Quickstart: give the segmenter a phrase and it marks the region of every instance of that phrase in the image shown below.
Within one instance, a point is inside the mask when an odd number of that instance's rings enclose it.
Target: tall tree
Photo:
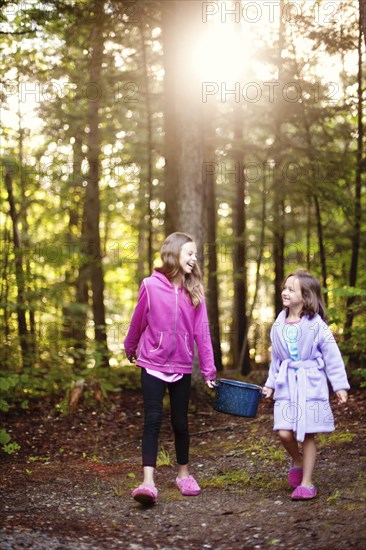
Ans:
[[[76,266],[71,265],[70,272],[66,276],[70,286],[75,288],[75,295],[72,303],[66,302],[63,307],[63,316],[64,334],[70,347],[74,347],[76,351],[74,361],[76,371],[85,365],[87,342],[87,314],[89,306],[89,262],[88,258],[85,190],[82,185],[83,180],[82,167],[84,156],[82,149],[82,135],[80,128],[76,128],[73,146],[73,161],[68,188],[72,199],[69,214],[69,228],[68,242],[74,247],[80,251],[79,260]],[[76,278],[72,277],[76,267]]]
[[[153,175],[153,146],[152,123],[152,113],[151,96],[149,80],[149,70],[147,56],[147,50],[145,32],[144,17],[143,10],[139,19],[139,23],[141,38],[141,44],[143,67],[144,94],[146,110],[146,123],[147,127],[146,134],[146,151],[147,159],[146,163],[147,183],[147,189],[145,194],[146,198],[147,224],[147,254],[148,272],[151,273],[153,265],[153,256],[152,235],[153,231],[152,226],[152,222],[153,214],[151,206],[152,200],[153,199],[152,192],[153,187],[152,183]]]
[[[366,170],[362,163],[366,163],[363,158],[364,138],[363,111],[363,65],[362,54],[363,50],[362,45],[362,13],[360,8],[359,21],[359,26],[357,50],[358,54],[357,94],[357,146],[356,157],[355,180],[354,203],[354,216],[352,236],[352,251],[350,268],[349,273],[349,287],[355,287],[357,283],[359,254],[360,254],[361,222],[362,211],[361,206],[362,176],[362,172]],[[347,311],[345,327],[346,337],[349,338],[354,316],[353,306],[355,297],[351,296],[347,300]]]
[[[6,162],[5,171],[5,181],[10,209],[9,213],[12,221],[13,233],[13,241],[15,257],[15,270],[17,290],[17,304],[16,308],[18,321],[18,331],[20,343],[23,367],[29,367],[32,363],[32,359],[30,354],[29,341],[29,333],[27,325],[24,305],[26,300],[25,276],[23,266],[23,255],[21,238],[19,228],[18,214],[16,208],[13,186],[12,169],[10,164]]]
[[[246,187],[244,168],[243,133],[244,131],[244,114],[241,102],[235,104],[233,111],[234,139],[232,152],[232,156],[235,168],[235,191],[233,209],[233,231],[235,239],[235,245],[233,259],[234,291],[233,310],[233,360],[234,364],[244,375],[250,372],[249,352],[247,347],[242,358],[241,353],[242,346],[247,330],[247,313],[246,308],[247,304],[246,233],[246,209],[245,205]]]
[[[166,204],[165,215],[165,233],[168,235],[176,230],[175,208],[176,194],[176,188],[178,181],[177,144],[179,137],[179,133],[176,118],[175,100],[176,94],[176,53],[179,46],[176,32],[177,16],[176,6],[174,1],[162,3],[162,28],[163,48],[164,70],[164,135],[165,169],[164,199]]]
[[[366,0],[359,0],[359,4],[360,14],[363,32],[365,47],[366,45]]]
[[[207,104],[204,115],[205,155],[205,161],[203,165],[202,174],[203,184],[206,190],[207,226],[206,241],[204,250],[204,254],[207,258],[207,305],[208,315],[210,322],[210,330],[214,353],[215,364],[218,371],[222,370],[222,360],[220,330],[219,301],[218,269],[217,254],[217,216],[215,154],[213,145],[214,137],[212,118],[212,112]]]
[[[268,190],[267,192],[266,174],[263,177],[262,201],[261,220],[261,227],[259,240],[258,253],[256,265],[255,286],[254,293],[247,320],[244,336],[242,342],[239,359],[239,364],[244,364],[245,356],[249,354],[248,337],[248,333],[253,319],[253,315],[259,291],[261,270],[265,242],[267,207],[267,198]]]
[[[95,339],[99,346],[102,365],[108,365],[108,354],[104,299],[104,279],[102,263],[100,239],[100,201],[99,190],[100,168],[100,152],[101,147],[99,125],[100,120],[99,114],[101,91],[101,72],[103,60],[104,42],[103,36],[105,19],[104,0],[95,0],[91,6],[94,16],[92,21],[90,37],[90,54],[89,73],[90,83],[96,84],[96,96],[92,95],[89,99],[88,120],[89,124],[88,145],[88,159],[89,171],[87,179],[86,196],[86,218],[88,230],[88,254],[90,258],[90,274],[93,297],[93,315],[95,327]]]
[[[274,118],[274,127],[275,137],[273,145],[273,153],[276,165],[275,175],[273,182],[273,221],[272,225],[273,233],[273,256],[275,280],[274,283],[274,295],[275,315],[277,316],[282,309],[281,291],[284,278],[284,264],[285,230],[284,184],[280,170],[282,149],[282,123],[283,111],[278,104]],[[284,0],[280,0],[280,9],[277,54],[277,73],[279,85],[283,87],[285,80],[285,76],[284,61],[282,55],[285,48],[285,32],[284,5]]]
[[[18,97],[18,158],[20,170],[20,197],[19,219],[22,229],[22,243],[26,250],[31,250],[30,230],[28,218],[28,204],[29,200],[27,196],[27,186],[25,165],[24,158],[24,138],[25,130],[23,127],[23,116],[21,110],[21,104]],[[28,337],[29,351],[35,361],[36,347],[36,334],[35,311],[35,305],[32,300],[31,280],[32,278],[30,257],[28,254],[25,259],[25,303],[22,305],[27,312],[29,321],[29,333]],[[22,85],[22,67],[20,63],[17,67],[17,80],[18,90]],[[16,57],[21,61],[20,50],[18,46]]]
[[[168,224],[170,230],[183,231],[191,234],[202,247],[204,240],[205,215],[204,202],[204,189],[202,181],[203,145],[201,87],[193,68],[194,48],[190,36],[198,36],[201,22],[201,7],[199,3],[183,0],[169,2],[172,11],[165,17],[165,23],[175,24],[175,38],[172,37],[172,28],[162,29],[166,36],[165,49],[169,48],[169,37],[173,40],[170,45],[173,50],[168,55],[175,59],[174,67],[169,61],[165,68],[167,74],[166,81],[171,82],[175,80],[173,95],[166,103],[165,120],[166,132],[170,133],[171,125],[175,126],[174,134],[169,136],[175,138],[166,151],[166,160],[168,172],[168,178],[165,183],[167,204]],[[174,76],[168,74],[170,70],[174,70]],[[165,93],[170,94],[173,90],[169,88]],[[168,118],[174,116],[173,121]],[[175,181],[171,178],[174,174]]]

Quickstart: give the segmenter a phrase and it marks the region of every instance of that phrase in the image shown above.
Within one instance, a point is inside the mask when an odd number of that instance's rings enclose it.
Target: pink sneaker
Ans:
[[[292,460],[290,469],[288,473],[288,482],[290,486],[291,487],[295,489],[296,488],[300,485],[302,480],[303,474],[303,469],[300,467],[295,467],[293,466],[293,462]]]
[[[307,500],[315,498],[317,495],[317,490],[315,486],[313,484],[310,488],[306,487],[300,485],[292,492],[291,497],[292,500]]]
[[[181,478],[176,477],[176,483],[182,495],[187,496],[194,496],[200,494],[201,490],[201,489],[196,481],[193,476],[187,476],[189,477]]]
[[[145,506],[152,506],[157,502],[157,498],[158,492],[157,488],[151,485],[146,484],[142,484],[132,491],[132,497],[141,504]]]

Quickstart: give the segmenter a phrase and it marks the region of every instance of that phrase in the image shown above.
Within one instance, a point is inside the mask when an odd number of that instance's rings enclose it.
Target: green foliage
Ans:
[[[339,430],[329,434],[323,433],[318,434],[317,439],[321,448],[328,445],[339,445],[347,443],[351,443],[357,436],[356,434],[349,432],[343,432]]]
[[[337,488],[334,493],[329,497],[327,498],[327,502],[332,505],[336,504],[338,500],[341,496],[341,493]]]
[[[11,441],[11,436],[7,433],[5,429],[1,428],[0,431],[0,442],[1,448],[5,453],[9,454],[13,454],[19,450],[20,450],[20,446],[18,443],[14,442]]]
[[[358,368],[353,371],[353,374],[356,378],[361,380],[360,382],[360,386],[361,388],[365,388],[366,386],[366,368]]]
[[[0,377],[0,411],[6,412],[10,409],[11,405],[11,399],[12,391],[20,382],[20,376],[16,374],[10,374],[5,377],[3,373]]]
[[[366,289],[354,287],[345,286],[341,288],[337,288],[333,290],[335,296],[346,298],[350,297],[363,298],[363,302],[365,302],[366,300]]]
[[[164,448],[159,451],[157,459],[157,465],[158,467],[165,466],[171,466],[171,461],[170,456],[168,450],[167,452]]]
[[[285,453],[283,449],[277,445],[269,445],[267,440],[264,438],[260,438],[259,440],[249,441],[251,442],[246,441],[242,449],[238,449],[233,452],[232,455],[237,456],[244,454],[253,456],[262,460],[275,461],[282,462],[285,458]]]
[[[55,404],[56,408],[63,414],[69,414],[69,406],[70,392],[78,381],[84,380],[83,403],[87,406],[101,406],[101,398],[106,406],[108,406],[110,394],[126,390],[137,389],[139,385],[140,369],[132,365],[106,368],[100,365],[89,366],[75,374],[69,364],[59,364],[59,358],[48,368],[44,367],[32,368],[19,374],[3,372],[0,376],[0,407],[3,412],[8,412],[12,407],[28,408],[31,402],[39,402],[39,398],[50,397],[64,397]],[[90,353],[90,358],[94,357]]]
[[[230,486],[244,485],[250,483],[250,477],[246,471],[242,470],[225,470],[225,471],[216,475],[213,475],[206,479],[204,477],[200,482],[202,487],[225,488]]]
[[[19,444],[15,442],[11,442],[3,445],[2,448],[5,453],[10,454],[10,455],[15,453],[21,449],[19,448],[21,448]]]
[[[10,441],[11,437],[4,429],[0,429],[0,444],[2,445],[6,444]]]

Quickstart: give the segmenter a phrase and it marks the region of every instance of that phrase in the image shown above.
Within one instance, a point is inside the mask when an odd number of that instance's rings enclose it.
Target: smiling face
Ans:
[[[285,282],[282,292],[282,299],[284,307],[288,308],[290,312],[295,314],[300,315],[303,305],[304,301],[303,300],[302,293],[299,280],[293,276],[290,276]]]
[[[179,260],[180,267],[184,275],[192,273],[193,269],[196,264],[197,260],[197,245],[193,242],[186,242],[181,248]]]

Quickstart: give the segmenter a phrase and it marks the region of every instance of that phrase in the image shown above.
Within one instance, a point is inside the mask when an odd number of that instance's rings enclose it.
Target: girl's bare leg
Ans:
[[[178,465],[178,476],[176,476],[180,479],[184,478],[189,476],[188,465],[188,464],[186,465]]]
[[[144,466],[143,469],[143,476],[144,474],[143,484],[147,484],[150,485],[155,486],[154,477],[154,467],[148,466]]]
[[[315,465],[316,459],[316,446],[314,434],[306,434],[303,444],[303,477],[301,485],[307,487],[313,486],[312,477]]]
[[[289,430],[279,430],[279,436],[282,443],[284,447],[289,454],[293,460],[293,467],[301,468],[303,464],[303,460],[300,452],[298,443],[293,432]]]

